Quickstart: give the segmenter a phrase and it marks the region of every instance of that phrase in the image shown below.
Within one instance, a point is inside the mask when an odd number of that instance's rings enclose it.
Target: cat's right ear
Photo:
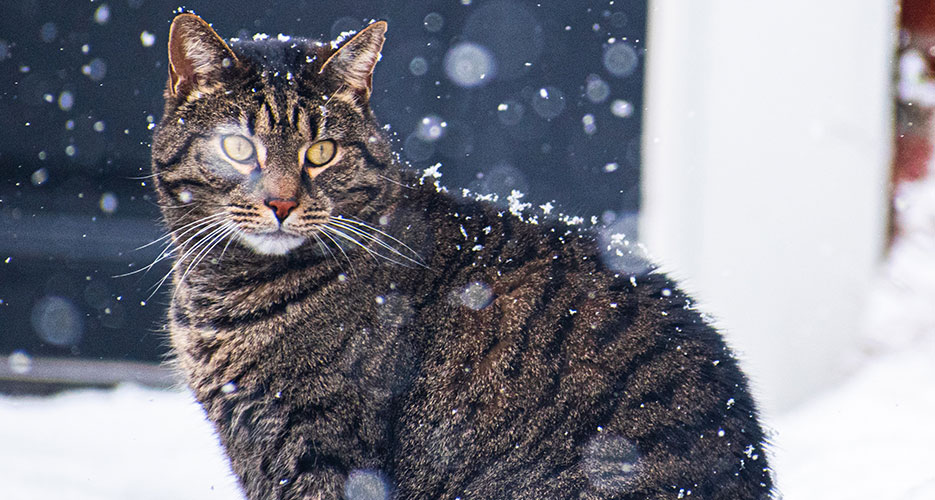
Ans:
[[[175,17],[170,28],[168,47],[169,63],[169,79],[165,93],[170,97],[181,97],[188,100],[194,100],[221,87],[220,77],[225,69],[238,63],[237,57],[208,23],[194,14],[184,13]]]
[[[328,71],[334,72],[343,82],[348,89],[367,100],[372,92],[372,75],[376,64],[380,58],[381,52],[385,39],[387,25],[386,21],[378,21],[369,25],[344,42],[324,63],[319,70],[319,74]]]

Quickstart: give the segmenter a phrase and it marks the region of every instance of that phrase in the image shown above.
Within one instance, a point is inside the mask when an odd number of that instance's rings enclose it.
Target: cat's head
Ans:
[[[319,239],[322,226],[334,218],[372,220],[390,207],[397,174],[388,144],[370,110],[371,77],[384,41],[386,22],[374,22],[352,37],[330,44],[290,37],[225,42],[204,20],[192,14],[181,14],[171,23],[169,42],[169,77],[165,91],[166,107],[153,140],[153,169],[161,207],[175,238],[232,238],[259,254],[282,255]]]

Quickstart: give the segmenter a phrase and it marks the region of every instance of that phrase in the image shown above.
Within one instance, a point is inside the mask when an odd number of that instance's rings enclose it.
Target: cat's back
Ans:
[[[688,298],[670,280],[647,264],[633,274],[611,267],[617,249],[590,233],[560,224],[523,222],[505,209],[433,195],[430,187],[420,205],[434,205],[433,245],[442,255],[434,260],[433,279],[424,292],[433,296],[412,319],[414,330],[431,330],[422,368],[404,406],[398,432],[400,451],[396,458],[407,487],[438,490],[439,496],[503,498],[509,487],[513,498],[537,498],[555,491],[593,491],[591,498],[616,498],[625,493],[635,495],[693,493],[703,498],[768,498],[770,483],[761,447],[763,439],[743,374],[718,333],[705,323]]]

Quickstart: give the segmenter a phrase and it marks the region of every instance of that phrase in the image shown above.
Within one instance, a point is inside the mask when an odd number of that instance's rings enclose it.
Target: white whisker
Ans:
[[[125,277],[140,273],[146,273],[159,263],[171,257],[177,252],[178,248],[173,246],[171,239],[173,235],[172,230],[165,235],[135,249],[135,252],[156,244],[164,244],[164,246],[154,260],[146,266],[136,270],[114,276],[115,278],[120,277]],[[223,213],[217,213],[199,219],[184,225],[174,232],[182,231],[176,235],[177,239],[190,232],[216,221],[217,218],[226,215]]]
[[[209,242],[204,245],[202,250],[194,257],[179,280],[183,282],[189,274],[210,252],[215,247],[228,236],[237,228],[231,222],[227,221],[224,224],[214,231],[207,237],[202,240]]]
[[[180,238],[180,237],[196,227],[209,222],[212,220],[225,215],[225,213],[221,212],[204,217],[182,226],[175,231],[183,231],[176,236]],[[135,249],[136,250],[141,250],[157,243],[168,239],[172,237],[173,231],[171,231],[165,235]]]
[[[336,228],[329,226],[323,226],[322,229],[350,242],[358,246],[366,252],[375,262],[379,262],[378,256],[386,259],[392,262],[397,262],[394,260],[386,257],[374,251],[351,236]]]
[[[341,222],[353,224],[375,232],[397,244],[401,245],[402,247],[410,252],[420,261],[422,260],[421,256],[413,249],[400,240],[385,232],[364,222],[338,215],[340,216],[331,217],[332,220],[337,220]]]
[[[399,257],[419,266],[426,267],[421,261],[407,255],[375,235],[366,232],[359,227],[355,227],[333,219],[330,223],[334,226],[339,227],[376,244]],[[412,253],[415,257],[419,257],[419,255],[400,242],[398,243],[403,246]],[[398,240],[387,235],[388,238],[392,238],[392,240],[398,242]]]
[[[328,239],[334,243],[337,248],[342,254],[348,263],[348,265],[352,272],[354,272],[356,277],[356,271],[354,271],[352,263],[350,259],[343,248],[338,241],[334,239],[331,235],[326,232],[322,231],[321,234],[328,238]],[[337,259],[332,252],[332,256],[333,256],[337,262]],[[327,248],[327,245],[324,246]],[[342,267],[343,270],[343,264]]]
[[[381,175],[378,174],[377,176],[387,181],[405,188],[410,189],[414,189],[414,187],[403,183],[385,176]]]
[[[337,228],[330,225],[326,225],[321,228],[358,246],[365,251],[376,261],[380,258],[404,267],[410,267],[409,265],[375,251],[362,243],[355,238],[349,235]]]
[[[178,270],[187,258],[199,249],[219,231],[223,231],[228,222],[223,220],[215,220],[187,238],[179,247],[175,253],[179,253],[184,250],[184,254],[180,255],[167,273],[154,287],[154,289],[147,300],[151,299],[172,274]],[[186,250],[186,248],[192,241],[207,231],[208,235],[200,239],[190,248]]]
[[[237,237],[242,231],[234,225],[234,228],[227,243],[223,249],[219,257],[218,261],[220,262],[227,250],[230,245]]]

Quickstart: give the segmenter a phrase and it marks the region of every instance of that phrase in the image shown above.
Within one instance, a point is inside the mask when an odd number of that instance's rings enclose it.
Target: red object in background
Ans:
[[[893,184],[895,188],[899,183],[917,180],[925,176],[932,160],[933,144],[935,137],[935,109],[925,106],[919,102],[912,103],[897,96],[896,137],[893,171]],[[909,51],[914,51],[923,56],[927,64],[927,76],[930,80],[935,73],[935,6],[933,0],[903,0],[900,5],[899,22],[902,33],[900,44],[900,56]],[[901,83],[907,80],[911,81],[916,75],[902,75],[898,77]]]
[[[895,197],[901,190],[902,185],[920,180],[929,175],[935,152],[935,0],[901,0],[899,16],[900,34],[897,56],[897,77],[895,99],[896,116],[893,161],[891,176],[891,196]],[[904,229],[896,218],[896,211],[891,207],[889,229],[889,246]]]
[[[933,155],[933,141],[935,141],[935,109],[924,106],[921,102],[910,103],[897,97],[897,117],[894,161],[892,178],[894,187],[903,182],[918,180],[927,174]],[[923,56],[927,64],[927,76],[930,80],[935,73],[935,0],[902,0],[899,19],[902,32],[900,47],[900,55],[910,51],[915,51]],[[900,81],[911,80],[917,75],[899,75]]]
[[[935,3],[930,0],[902,0],[900,8],[900,25],[902,29],[915,33],[935,33]]]
[[[893,177],[894,184],[917,180],[921,178],[926,174],[933,150],[932,138],[927,135],[912,133],[908,134],[900,134],[896,139],[895,161]]]

